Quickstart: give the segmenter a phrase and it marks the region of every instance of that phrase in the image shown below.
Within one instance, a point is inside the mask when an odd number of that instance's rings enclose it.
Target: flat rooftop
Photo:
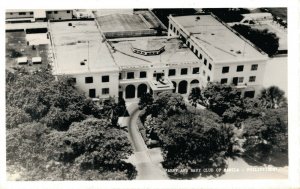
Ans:
[[[119,32],[130,31],[145,30],[154,29],[159,27],[163,29],[167,29],[165,27],[158,19],[155,15],[148,10],[141,10],[135,11],[126,9],[122,10],[123,9],[117,10],[112,9],[104,10],[106,9],[102,9],[98,10],[95,10],[94,13],[99,24],[103,32]]]
[[[131,38],[115,40],[111,40],[111,45],[114,47],[115,51],[112,55],[114,58],[118,66],[122,67],[122,66],[126,67],[135,66],[146,66],[158,64],[173,64],[171,63],[180,64],[185,62],[188,63],[198,63],[199,59],[196,56],[190,49],[186,47],[182,47],[182,41],[176,38],[158,37],[148,37],[146,38]],[[152,42],[159,43],[164,46],[164,50],[161,54],[157,55],[150,55],[146,56],[139,54],[134,53],[132,50],[132,46],[136,47],[141,44],[154,43]],[[141,45],[144,46],[146,45]]]
[[[264,59],[265,55],[261,54],[258,50],[251,45],[240,37],[226,26],[211,15],[192,15],[190,16],[180,16],[176,17],[170,16],[170,20],[171,19],[182,27],[198,44],[200,47],[204,48],[204,51],[208,53],[211,58],[216,61],[221,61],[240,60],[247,59],[245,60],[254,59]]]
[[[50,32],[52,39],[55,57],[56,59],[54,67],[54,74],[72,74],[89,73],[105,71],[119,70],[115,64],[113,59],[110,54],[106,44],[101,36],[99,31],[96,25],[95,21],[68,21],[66,22],[50,22]],[[85,65],[81,65],[81,62],[85,62]]]

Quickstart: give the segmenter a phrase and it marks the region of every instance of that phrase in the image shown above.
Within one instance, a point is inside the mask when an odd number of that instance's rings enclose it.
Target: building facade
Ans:
[[[212,15],[194,15],[192,16],[183,16],[177,17],[169,16],[169,22],[168,35],[179,37],[201,61],[203,68],[202,72],[204,79],[203,83],[211,81],[219,82],[223,84],[228,84],[233,85],[240,91],[243,96],[250,97],[254,97],[258,92],[262,86],[266,63],[269,57],[251,44],[250,42],[243,38],[224,23]]]
[[[57,76],[67,75],[73,78],[75,85],[89,97],[102,99],[123,97],[127,101],[136,101],[143,94],[149,92],[155,96],[164,91],[172,91],[187,96],[193,87],[205,87],[209,81],[214,81],[235,86],[244,97],[254,97],[262,86],[266,62],[269,58],[257,49],[249,42],[239,36],[226,25],[211,15],[193,15],[191,16],[169,17],[168,36],[145,36],[125,38],[107,38],[97,19],[93,21],[83,21],[49,22],[49,29],[54,57],[53,73]],[[125,23],[125,27],[131,27],[129,23]],[[112,27],[106,23],[107,28]],[[124,27],[120,25],[115,27]]]

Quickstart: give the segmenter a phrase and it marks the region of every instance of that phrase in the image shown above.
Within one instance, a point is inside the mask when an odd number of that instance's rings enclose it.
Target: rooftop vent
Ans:
[[[82,61],[80,63],[81,66],[85,65],[85,63],[86,62]]]
[[[235,52],[238,54],[241,54],[241,51],[240,50]]]
[[[211,33],[211,35],[216,35],[213,33]]]
[[[197,16],[196,19],[196,21],[200,20],[200,16]]]
[[[68,26],[72,26],[72,23],[68,23]]]

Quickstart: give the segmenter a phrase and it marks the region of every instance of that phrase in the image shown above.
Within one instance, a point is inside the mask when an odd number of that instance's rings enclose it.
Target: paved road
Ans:
[[[139,112],[137,104],[131,104],[127,107],[131,117],[124,121],[128,123],[128,130],[129,138],[131,142],[134,149],[134,154],[130,156],[128,161],[135,165],[138,173],[136,180],[164,180],[169,179],[165,171],[162,167],[161,163],[163,160],[160,148],[148,149],[138,129],[136,122],[138,118]]]

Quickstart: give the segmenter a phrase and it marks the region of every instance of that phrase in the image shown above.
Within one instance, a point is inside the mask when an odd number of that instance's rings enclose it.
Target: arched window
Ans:
[[[145,84],[141,84],[138,86],[138,90],[137,88],[138,92],[137,97],[141,97],[143,94],[147,93],[147,85]]]
[[[135,98],[135,86],[133,85],[128,85],[126,88],[125,98]]]
[[[174,87],[173,92],[174,94],[176,92],[176,88],[177,86],[176,82],[172,81]]]
[[[182,81],[178,84],[178,93],[182,94],[186,94],[187,92],[187,88],[188,82],[184,80]]]

